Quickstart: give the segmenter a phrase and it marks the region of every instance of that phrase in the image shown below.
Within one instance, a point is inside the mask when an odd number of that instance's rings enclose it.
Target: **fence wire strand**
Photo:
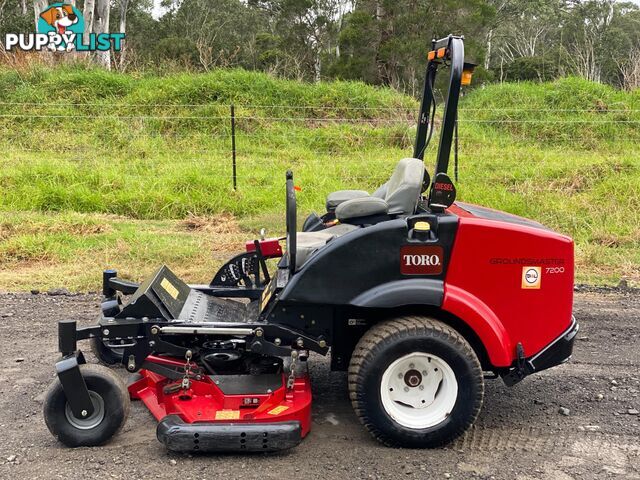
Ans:
[[[278,179],[276,172],[299,164],[291,152],[306,154],[304,165],[323,170],[327,162],[343,155],[359,170],[352,175],[346,166],[332,167],[352,180],[370,181],[374,167],[392,167],[396,156],[405,155],[411,150],[416,124],[415,106],[381,107],[367,106],[264,105],[236,104],[233,120],[228,105],[217,104],[69,103],[0,102],[0,148],[4,149],[0,162],[0,180],[4,170],[32,165],[37,175],[41,166],[54,166],[56,162],[65,162],[109,176],[118,168],[129,178],[144,178],[155,172],[175,171],[184,166],[202,167],[200,175],[232,180],[232,154],[237,154],[239,189],[244,182],[262,182],[268,178]],[[550,126],[547,130],[566,125],[557,135],[571,138],[576,125],[588,125],[611,138],[619,135],[640,140],[640,130],[630,127],[640,123],[640,109],[563,109],[514,107],[510,108],[460,108],[460,125],[480,125],[473,135],[489,143],[487,132],[500,132],[517,141],[535,140],[535,129],[527,125]],[[584,114],[587,118],[530,118],[531,114]],[[33,135],[28,137],[14,127],[19,121],[23,125],[33,125]],[[88,130],[85,125],[95,121],[114,122],[112,126]],[[165,108],[167,114],[144,114],[146,108]],[[60,139],[60,132],[74,132],[63,142],[49,142],[50,138]],[[464,129],[460,138],[463,155],[466,145]],[[72,109],[68,114],[57,112],[57,108]],[[384,149],[384,154],[370,153],[376,149]],[[607,129],[609,125],[621,125],[620,129]],[[436,117],[436,129],[442,120]],[[44,168],[42,175],[52,175]],[[138,110],[127,115],[127,109]],[[231,130],[236,132],[232,142]],[[287,115],[298,111],[301,115]],[[351,119],[348,112],[356,112]]]

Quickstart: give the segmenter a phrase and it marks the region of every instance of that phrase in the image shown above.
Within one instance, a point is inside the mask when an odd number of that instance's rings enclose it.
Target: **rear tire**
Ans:
[[[94,406],[94,412],[90,417],[83,419],[75,417],[68,406],[67,400],[60,381],[56,378],[46,393],[43,410],[45,422],[49,430],[60,442],[69,447],[96,446],[105,443],[122,428],[128,416],[130,405],[130,398],[126,387],[113,371],[101,365],[84,364],[79,366],[82,375],[84,379]]]
[[[446,324],[430,318],[411,316],[385,321],[372,327],[359,341],[352,355],[348,375],[349,393],[356,415],[373,436],[387,446],[415,448],[432,448],[447,444],[462,434],[473,424],[481,409],[484,392],[484,383],[482,369],[474,350],[460,334]]]

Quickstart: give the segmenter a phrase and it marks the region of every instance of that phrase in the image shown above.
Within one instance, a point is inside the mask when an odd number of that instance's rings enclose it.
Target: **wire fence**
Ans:
[[[224,179],[233,190],[257,184],[264,185],[288,168],[301,168],[306,176],[323,175],[329,167],[347,180],[377,179],[378,166],[385,176],[401,156],[411,156],[416,127],[415,106],[388,107],[384,106],[340,107],[320,105],[259,105],[106,103],[0,102],[0,145],[1,151],[0,180],[12,169],[30,167],[33,175],[55,174],[55,169],[63,165],[104,175],[115,172],[132,177],[147,177],[154,174],[189,175],[191,166],[201,175]],[[565,109],[507,107],[503,108],[459,108],[460,156],[474,155],[478,145],[488,144],[503,136],[514,142],[546,143],[589,149],[596,141],[640,143],[640,109],[604,108]],[[433,143],[427,154],[431,154],[438,142]],[[436,135],[441,120],[436,116]]]

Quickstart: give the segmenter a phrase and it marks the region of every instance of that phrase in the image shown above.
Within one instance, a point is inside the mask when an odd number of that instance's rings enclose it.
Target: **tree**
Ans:
[[[291,76],[289,69],[292,65],[305,79],[319,81],[325,68],[324,61],[332,50],[332,46],[337,44],[337,33],[341,21],[340,14],[347,11],[351,2],[347,0],[252,0],[248,5],[264,14],[267,22],[267,32],[263,32],[262,39],[270,38],[268,50],[260,53],[263,62],[268,61],[267,68],[286,76]]]
[[[28,7],[26,0],[0,0],[0,38],[4,38],[5,33],[22,33],[33,32],[34,26],[34,18]],[[38,12],[36,15],[36,22],[39,15]]]
[[[119,32],[126,34],[127,20],[127,13],[130,1],[131,0],[119,0],[119,17]],[[118,63],[118,68],[123,71],[126,64],[126,51],[127,47],[126,36],[125,40],[122,44],[121,49],[119,56]]]
[[[109,33],[109,24],[111,4],[109,0],[96,0],[96,5],[94,19],[94,25],[93,29],[95,34]],[[97,51],[96,56],[98,63],[108,70],[111,70],[111,50],[109,49],[104,51]]]
[[[46,0],[34,0],[34,7],[35,27],[37,28],[40,16],[41,13],[46,9],[48,5],[48,1]]]
[[[628,91],[634,90],[640,88],[640,45],[635,45],[629,52],[628,58],[622,61],[619,61],[618,66],[621,76],[621,86]]]
[[[483,49],[476,39],[483,35],[483,29],[491,12],[484,0],[444,0],[437,2],[425,0],[362,0],[355,3],[355,9],[345,17],[339,38],[341,54],[332,67],[332,72],[342,78],[361,79],[371,83],[389,85],[414,93],[418,92],[424,73],[426,51],[430,48],[430,39],[452,33],[464,33],[467,37],[466,47],[469,58],[482,58]]]
[[[423,80],[426,54],[431,40],[452,33],[465,35],[466,58],[479,64],[475,77],[486,81],[547,80],[568,74],[575,74],[624,88],[636,88],[640,37],[640,5],[620,0],[408,0],[162,0],[167,13],[158,19],[152,17],[153,0],[84,0],[77,2],[84,12],[86,34],[113,31],[127,32],[123,48],[112,63],[109,52],[87,55],[108,69],[112,64],[120,68],[181,68],[206,70],[235,66],[266,71],[278,76],[313,81],[329,78],[359,79],[371,84],[386,85],[417,95]],[[32,32],[34,18],[28,10],[26,0],[0,0],[0,32]],[[35,22],[49,1],[34,0]]]
[[[614,0],[589,0],[585,2],[576,2],[572,5],[567,24],[569,37],[567,45],[568,59],[570,65],[575,73],[593,81],[600,82],[602,77],[602,62],[605,49],[604,42],[614,17]]]
[[[496,29],[496,39],[499,43],[498,56],[502,65],[510,63],[521,57],[542,57],[547,49],[554,44],[555,36],[559,29],[564,5],[562,1],[550,0],[513,0],[504,7],[499,15],[499,25]]]
[[[94,15],[95,9],[95,0],[85,0],[84,3],[83,15],[84,21],[84,35],[87,39],[93,30]]]

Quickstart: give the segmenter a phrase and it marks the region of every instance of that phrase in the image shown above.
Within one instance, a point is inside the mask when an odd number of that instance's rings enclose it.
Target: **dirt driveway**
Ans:
[[[72,478],[129,479],[165,478],[180,479],[256,478],[305,479],[346,478],[432,478],[543,479],[640,478],[640,295],[636,293],[581,292],[576,295],[575,313],[581,324],[573,362],[529,378],[515,388],[508,388],[500,381],[488,381],[483,410],[475,427],[451,447],[429,451],[386,449],[373,441],[356,420],[346,394],[346,376],[341,373],[330,373],[326,361],[318,357],[312,366],[315,397],[312,433],[299,447],[287,453],[272,455],[185,456],[167,453],[155,438],[155,421],[141,404],[135,403],[123,432],[104,448],[69,450],[58,445],[45,428],[41,413],[42,393],[51,379],[56,356],[56,320],[70,318],[89,323],[97,316],[97,296],[60,296],[21,294],[0,294],[0,479]]]

